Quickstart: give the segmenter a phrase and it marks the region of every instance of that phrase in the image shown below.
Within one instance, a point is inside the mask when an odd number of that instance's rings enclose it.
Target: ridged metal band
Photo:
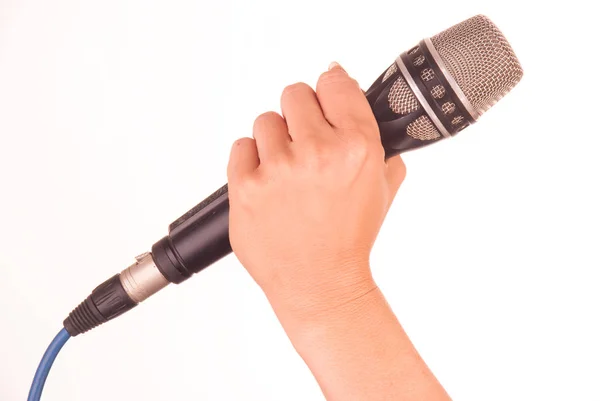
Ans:
[[[121,283],[127,294],[134,302],[138,303],[143,301],[163,288],[167,286],[169,282],[161,273],[154,262],[151,253],[146,253],[136,257],[136,263],[121,272],[119,276]]]
[[[422,42],[430,53],[447,82],[461,102],[464,107],[474,121],[477,121],[480,115],[476,111],[452,76],[448,71],[445,66],[444,62],[432,43],[430,38],[425,38]]]
[[[416,83],[412,77],[402,59],[402,56],[407,54],[404,52],[396,59],[396,63],[406,82],[421,105],[430,119],[438,130],[444,137],[448,138],[451,136],[445,127],[439,119],[421,92]]]

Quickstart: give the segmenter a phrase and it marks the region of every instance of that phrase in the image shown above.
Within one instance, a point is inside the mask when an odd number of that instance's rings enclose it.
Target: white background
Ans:
[[[252,120],[262,111],[277,110],[282,87],[300,80],[313,84],[331,61],[338,60],[366,88],[399,54],[420,40],[478,13],[486,14],[504,31],[525,68],[523,81],[473,127],[451,140],[405,155],[409,174],[382,230],[373,254],[374,275],[419,351],[455,400],[600,400],[600,282],[598,278],[600,226],[598,97],[597,22],[593,11],[578,0],[543,6],[527,1],[252,1],[0,0],[0,400],[24,400],[39,359],[64,318],[96,285],[125,267],[166,233],[169,223],[224,183],[230,142],[251,133]],[[51,374],[42,400],[318,400],[323,399],[310,373],[292,348],[259,289],[232,255],[180,286],[171,286],[125,316],[67,343]]]

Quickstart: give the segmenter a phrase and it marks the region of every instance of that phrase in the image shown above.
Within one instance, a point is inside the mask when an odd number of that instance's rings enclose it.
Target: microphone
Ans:
[[[411,150],[423,147],[453,136],[478,120],[480,116],[510,91],[522,79],[523,71],[513,50],[504,36],[491,20],[481,14],[461,22],[432,37],[424,39],[411,49],[401,54],[377,79],[365,93],[377,121],[386,158]],[[167,235],[152,246],[151,251],[138,256],[133,264],[97,287],[64,321],[63,326],[72,337],[83,333],[122,314],[171,283],[180,283],[232,252],[229,240],[229,213],[228,188],[226,184],[171,224]]]

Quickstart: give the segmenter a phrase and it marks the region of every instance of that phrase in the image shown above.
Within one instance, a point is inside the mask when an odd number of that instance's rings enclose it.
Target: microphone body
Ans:
[[[180,283],[233,251],[229,241],[229,208],[228,185],[225,184],[203,201],[169,225],[168,234],[152,246],[152,254],[157,267],[166,279],[174,283]]]
[[[229,208],[228,185],[226,184],[169,225],[168,234],[152,246],[152,253],[154,261],[158,269],[167,280],[173,283],[180,283],[232,252],[229,240]],[[417,111],[404,116],[399,116],[391,111],[388,102],[388,94],[393,80],[389,77],[387,85],[380,83],[383,75],[379,78],[366,93],[367,98],[378,121],[382,143],[387,158],[406,151],[433,143],[435,140],[425,141],[413,138],[405,133],[409,124],[422,116],[423,111]]]
[[[386,159],[400,153],[430,145],[442,139],[452,137],[477,120],[479,116],[506,94],[521,78],[522,70],[511,47],[496,26],[484,16],[475,16],[433,37],[422,40],[418,45],[403,53],[375,81],[365,94],[378,124]],[[71,336],[75,336],[116,317],[129,310],[170,283],[180,283],[232,252],[229,240],[229,207],[228,188],[226,184],[171,224],[167,235],[153,245],[150,252],[137,256],[135,263],[97,287],[64,321],[64,326]]]

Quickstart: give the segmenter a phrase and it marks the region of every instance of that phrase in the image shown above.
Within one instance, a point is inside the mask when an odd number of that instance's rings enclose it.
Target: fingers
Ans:
[[[341,134],[363,139],[354,143],[364,146],[364,137],[370,137],[379,143],[379,129],[364,93],[357,84],[337,63],[333,63],[329,71],[321,75],[317,85],[317,93],[304,83],[296,83],[285,88],[281,97],[281,105],[283,117],[273,112],[265,113],[256,119],[253,130],[254,139],[244,138],[236,142],[232,148],[228,173],[232,180],[256,170],[261,163],[284,157],[289,154],[291,142],[304,142],[309,145],[323,145],[330,142],[337,132],[331,127],[341,129]]]
[[[406,175],[406,167],[399,154],[388,159],[386,163],[387,164],[386,177],[391,195],[392,195],[392,200],[396,194]]]
[[[272,160],[288,153],[288,147],[291,142],[291,138],[288,133],[288,128],[284,119],[278,114],[274,112],[268,112],[259,116],[254,123],[253,134],[258,152],[259,158],[262,164],[267,160]]]
[[[230,157],[227,172],[229,182],[235,182],[248,176],[256,170],[260,164],[255,140],[251,138],[241,138],[234,142],[231,149]]]
[[[307,138],[313,138],[323,132],[324,129],[329,129],[329,125],[324,117],[315,92],[306,83],[296,83],[285,88],[281,97],[281,105],[282,113],[288,126],[289,134],[293,141],[301,141]]]
[[[316,94],[324,115],[328,122],[334,127],[352,134],[360,133],[378,139],[378,130],[376,121],[370,106],[363,92],[355,80],[350,77],[340,65],[334,62],[330,66],[329,70],[321,75],[317,83]]]

